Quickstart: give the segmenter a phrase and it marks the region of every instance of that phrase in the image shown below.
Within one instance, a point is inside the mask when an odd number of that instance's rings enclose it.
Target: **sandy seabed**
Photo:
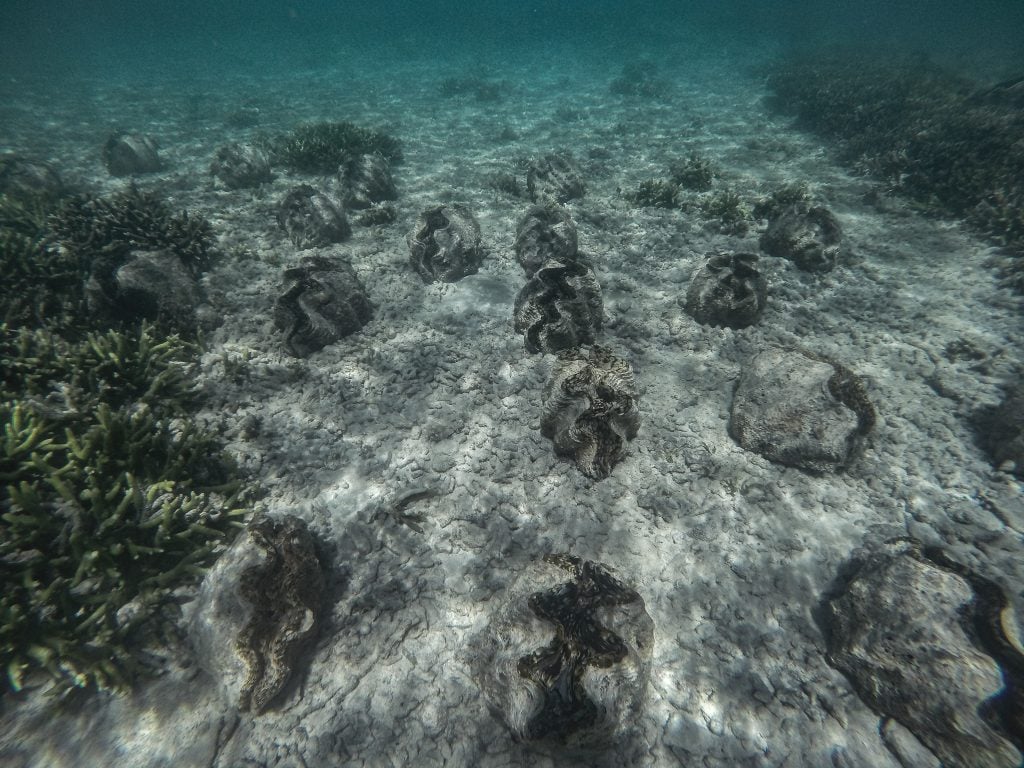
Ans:
[[[655,627],[650,682],[632,741],[579,765],[900,766],[879,735],[880,719],[828,663],[815,609],[845,560],[863,545],[903,535],[946,548],[951,556],[1004,585],[1018,609],[1024,574],[1024,508],[1020,483],[993,468],[971,434],[970,414],[999,400],[1001,386],[1021,360],[1024,325],[1018,300],[998,285],[985,244],[952,223],[923,217],[894,198],[872,203],[875,184],[838,167],[824,146],[765,110],[763,81],[747,67],[719,59],[663,72],[674,87],[661,101],[624,98],[608,93],[620,64],[563,77],[553,61],[508,67],[499,102],[439,96],[440,73],[413,64],[368,74],[344,67],[272,78],[132,86],[98,82],[21,94],[3,107],[9,147],[54,164],[102,194],[122,187],[103,170],[98,152],[111,128],[138,130],[158,138],[168,170],[138,182],[212,221],[224,256],[203,281],[224,322],[205,339],[200,378],[205,397],[201,419],[267,490],[266,511],[303,517],[322,544],[331,606],[304,677],[272,711],[257,717],[238,713],[195,659],[171,657],[165,674],[125,698],[97,696],[77,710],[56,713],[38,693],[5,704],[0,723],[0,761],[6,766],[551,766],[578,762],[516,744],[487,709],[470,672],[473,642],[519,571],[548,552],[568,552],[607,564],[642,595]],[[641,427],[627,457],[605,481],[591,481],[554,453],[539,431],[541,397],[555,358],[528,354],[512,327],[512,301],[525,279],[512,250],[515,228],[530,202],[493,188],[494,174],[523,175],[526,161],[552,151],[571,152],[580,165],[588,193],[569,207],[602,286],[606,318],[600,341],[633,363],[640,386]],[[289,130],[302,121],[343,119],[385,130],[402,140],[405,157],[396,172],[398,220],[387,227],[356,228],[349,241],[316,252],[350,260],[378,309],[365,329],[303,360],[287,356],[271,316],[283,269],[302,256],[275,224],[275,203],[302,178],[282,170],[261,190],[226,190],[211,177],[208,164],[221,144]],[[837,270],[821,275],[802,272],[786,260],[762,256],[771,298],[758,325],[740,331],[700,326],[682,310],[690,275],[717,249],[757,250],[758,225],[742,237],[721,233],[694,212],[631,207],[622,195],[696,151],[722,168],[715,187],[730,187],[750,202],[788,182],[805,181],[842,221],[848,250]],[[769,346],[804,349],[839,361],[863,376],[879,418],[860,459],[843,473],[818,476],[774,464],[739,447],[726,433],[732,390],[745,361]],[[406,237],[421,209],[451,201],[469,205],[479,220],[488,254],[478,274],[452,284],[424,284],[410,267]],[[244,105],[261,111],[258,128],[227,128],[223,117]],[[423,517],[418,531],[391,513],[399,499],[422,492],[406,511]],[[980,360],[949,355],[950,348],[975,349]]]

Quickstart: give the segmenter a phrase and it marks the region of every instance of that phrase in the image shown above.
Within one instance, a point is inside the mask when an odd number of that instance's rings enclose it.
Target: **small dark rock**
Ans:
[[[262,183],[272,181],[272,176],[268,152],[256,146],[233,143],[219,148],[210,168],[212,174],[216,177],[229,189],[255,187]]]
[[[278,206],[277,219],[280,226],[288,235],[294,244],[300,248],[322,247],[340,242],[350,236],[351,230],[343,209],[335,200],[308,185],[300,185],[289,192]]]
[[[103,149],[103,161],[109,172],[115,176],[122,176],[160,171],[163,165],[158,153],[158,145],[154,139],[141,134],[117,133],[110,136]]]

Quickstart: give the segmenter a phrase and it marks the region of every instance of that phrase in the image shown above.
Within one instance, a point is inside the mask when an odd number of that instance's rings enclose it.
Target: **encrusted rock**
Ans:
[[[219,148],[211,165],[211,173],[230,189],[253,187],[272,180],[269,155],[264,149],[251,145],[232,143]]]
[[[541,433],[553,441],[556,453],[571,457],[586,476],[596,479],[607,477],[615,466],[626,454],[628,441],[636,437],[639,425],[638,394],[635,378],[630,364],[600,345],[593,345],[587,354],[581,349],[568,350],[560,355],[545,394],[541,424]]]
[[[514,325],[516,332],[524,335],[526,350],[531,353],[552,352],[593,343],[596,332],[600,330],[603,318],[603,305],[599,283],[589,262],[582,258],[565,262],[550,260],[541,265],[516,296],[514,307]]]
[[[137,250],[127,253],[119,265],[109,274],[97,270],[87,283],[86,291],[91,311],[109,316],[116,323],[134,324],[143,319],[157,322],[168,330],[175,330],[191,336],[196,330],[196,310],[202,296],[198,282],[176,253],[168,248],[153,251]]]
[[[551,203],[546,205],[535,205],[528,210],[518,226],[514,246],[517,259],[526,273],[527,278],[532,277],[542,264],[549,260],[565,262],[576,258],[578,247],[577,227],[569,214],[562,206]]]
[[[458,204],[448,204],[427,209],[419,215],[414,229],[408,236],[412,266],[426,283],[437,281],[454,282],[466,276],[477,272],[484,256],[479,225],[471,211],[465,206]]]
[[[570,157],[560,154],[549,154],[531,163],[527,173],[527,189],[533,202],[551,202],[563,204],[573,199],[582,198],[586,191],[576,164]]]
[[[606,566],[566,554],[549,555],[531,566],[518,578],[472,648],[471,668],[492,713],[507,726],[517,740],[532,742],[536,749],[548,747],[563,755],[565,750],[599,751],[629,738],[639,721],[650,673],[650,658],[653,645],[653,623],[639,594],[614,576]]]
[[[298,265],[284,271],[285,290],[277,300],[274,314],[275,324],[286,333],[285,346],[292,355],[306,357],[327,345],[362,328],[372,318],[373,308],[365,289],[350,264],[320,256],[302,258]]]
[[[366,227],[379,226],[392,223],[397,219],[397,210],[394,204],[390,202],[375,204],[367,208],[360,211],[356,216],[355,220],[358,225]]]
[[[308,185],[301,185],[290,190],[279,205],[277,215],[278,223],[298,248],[322,247],[345,240],[352,232],[343,209],[335,200]]]
[[[398,199],[398,193],[393,181],[390,162],[378,153],[353,156],[339,167],[338,180],[342,190],[342,201],[347,209],[365,209],[377,204]]]
[[[1004,678],[995,659],[976,645],[974,638],[985,635],[975,628],[990,626],[995,618],[982,613],[995,608],[975,593],[969,580],[923,557],[911,543],[891,542],[880,551],[854,557],[823,605],[830,662],[849,678],[863,700],[876,711],[903,724],[949,768],[1004,768],[1021,765],[1021,755],[1000,731],[1002,724],[997,716],[982,716],[1004,689]]]
[[[753,253],[721,253],[711,256],[693,278],[687,292],[685,304],[686,311],[699,322],[707,325],[743,328],[756,323],[767,301],[767,280],[758,268],[758,255]]]
[[[790,259],[800,268],[810,271],[829,271],[834,268],[840,255],[842,236],[841,226],[835,216],[827,209],[821,206],[810,206],[805,203],[797,203],[788,208],[770,223],[760,240],[760,248],[770,255]]]
[[[733,438],[745,449],[758,453],[772,461],[817,472],[835,471],[849,464],[856,455],[862,438],[874,426],[875,414],[861,379],[842,366],[797,352],[772,349],[759,354],[743,369],[734,395],[729,430]]]
[[[272,705],[304,660],[304,654],[316,635],[322,608],[324,578],[313,538],[304,523],[298,518],[287,516],[277,519],[262,517],[253,520],[205,578],[189,620],[190,633],[201,664],[220,684],[228,700],[237,701],[239,709],[260,714]]]
[[[109,137],[103,149],[103,161],[109,172],[115,176],[121,176],[159,171],[163,167],[158,152],[157,142],[150,137],[140,134],[116,133]]]

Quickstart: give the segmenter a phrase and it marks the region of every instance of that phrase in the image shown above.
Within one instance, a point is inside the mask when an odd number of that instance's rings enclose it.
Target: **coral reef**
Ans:
[[[549,154],[530,163],[527,172],[527,189],[531,199],[534,203],[549,202],[563,204],[573,199],[582,198],[586,191],[576,163],[567,154]]]
[[[174,253],[194,276],[210,268],[214,250],[214,236],[211,224],[201,216],[191,216],[186,212],[174,214],[160,197],[131,185],[124,190],[106,198],[83,195],[69,198],[55,215],[52,223],[55,239],[60,245],[73,251],[89,265],[93,275],[102,279],[119,266],[124,256],[132,250],[166,250]]]
[[[730,435],[745,449],[755,452],[773,461],[819,473],[838,470],[848,465],[858,453],[864,436],[873,428],[876,418],[862,381],[848,369],[824,359],[797,352],[772,349],[758,354],[742,372],[734,396],[729,427]]]
[[[280,227],[286,232],[293,243],[300,248],[322,247],[343,241],[351,235],[351,229],[342,206],[329,196],[308,185],[303,184],[291,189],[280,202],[277,209],[277,220]]]
[[[34,671],[47,672],[58,692],[82,686],[124,690],[141,667],[144,635],[168,604],[172,590],[193,580],[214,557],[244,510],[235,506],[231,465],[220,455],[214,442],[181,416],[193,395],[186,366],[195,349],[175,336],[159,341],[145,325],[135,335],[113,331],[71,344],[45,330],[14,331],[0,326],[0,413],[6,426],[0,455],[0,578],[5,586],[0,599],[0,660],[12,689],[28,685]]]
[[[525,346],[528,353],[551,352],[592,343],[603,322],[603,305],[599,283],[588,260],[578,257],[566,262],[552,259],[541,265],[516,296],[513,312],[515,331],[524,335]]]
[[[414,229],[408,236],[411,264],[426,284],[437,281],[454,282],[466,276],[477,272],[485,254],[481,242],[480,228],[471,210],[463,205],[453,203],[429,208],[418,216]]]
[[[346,209],[365,209],[383,202],[397,200],[398,194],[392,176],[390,161],[378,154],[363,154],[349,157],[340,167],[338,177],[342,191],[341,198]]]
[[[0,195],[9,195],[17,198],[29,196],[39,196],[58,197],[64,193],[65,187],[57,170],[48,163],[29,160],[13,152],[2,152],[0,156]]]
[[[626,200],[631,204],[638,207],[657,207],[670,209],[679,207],[679,186],[672,182],[653,179],[648,179],[639,184],[636,191],[625,195]]]
[[[758,255],[753,253],[719,253],[711,256],[693,277],[685,298],[685,310],[699,322],[706,325],[744,328],[756,322],[767,301],[767,280],[758,268]]]
[[[770,255],[791,260],[802,270],[823,272],[833,270],[840,256],[842,243],[842,229],[836,217],[824,206],[810,206],[804,203],[798,203],[791,206],[771,221],[760,239],[759,245],[763,251]]]
[[[983,714],[1004,690],[1003,671],[986,648],[978,647],[978,640],[1003,632],[999,615],[1008,605],[997,585],[973,575],[938,552],[938,564],[925,556],[914,544],[897,540],[886,544],[880,551],[856,554],[824,601],[823,613],[830,663],[848,677],[864,701],[881,715],[899,720],[949,768],[997,768],[1020,765],[1022,756],[1007,738],[1001,722]],[[1013,664],[1024,670],[1024,656],[1003,637],[999,643],[1013,655]],[[973,588],[976,582],[984,592],[980,594]]]
[[[255,187],[272,180],[269,153],[260,147],[247,144],[232,143],[219,148],[210,167],[210,172],[229,189]]]
[[[341,165],[354,156],[366,154],[379,154],[394,164],[402,161],[402,154],[400,142],[389,135],[358,126],[349,121],[313,123],[299,126],[289,134],[278,138],[271,145],[272,154],[275,160],[284,166],[298,172],[326,174],[336,173]]]
[[[156,172],[162,169],[163,165],[158,152],[158,146],[155,140],[145,135],[120,132],[112,134],[103,147],[102,156],[103,161],[110,174],[114,176],[123,176]]]
[[[713,220],[723,232],[738,235],[745,235],[749,226],[750,212],[738,193],[730,189],[721,189],[699,199],[698,206],[702,216],[708,220]]]
[[[303,257],[299,264],[284,271],[285,290],[276,301],[274,315],[275,325],[286,333],[285,348],[294,356],[305,357],[338,340],[361,329],[373,316],[373,306],[359,278],[348,263],[319,256]]]
[[[601,479],[608,476],[614,467],[626,454],[627,442],[635,437],[639,427],[638,392],[633,372],[629,363],[602,346],[593,345],[587,353],[578,347],[561,353],[545,394],[541,426],[542,434],[553,441],[556,453],[572,457],[580,471],[590,478]]]
[[[792,206],[805,204],[810,205],[812,199],[806,183],[793,183],[780,186],[774,190],[768,195],[758,200],[755,204],[752,211],[754,218],[771,221],[777,218]]]
[[[717,168],[708,160],[695,152],[689,155],[685,161],[678,162],[671,165],[669,171],[671,182],[680,188],[700,192],[710,190],[714,179],[718,174]]]
[[[478,641],[473,662],[474,675],[492,712],[502,720],[516,739],[530,742],[534,748],[554,748],[561,757],[571,751],[596,752],[628,737],[642,704],[648,679],[654,627],[640,594],[616,578],[605,565],[567,554],[551,554],[525,571],[509,590],[509,594]]]
[[[789,58],[778,63],[769,71],[770,106],[795,115],[799,126],[837,142],[840,159],[856,169],[874,175],[891,191],[903,194],[930,211],[963,218],[1011,251],[1004,268],[1011,283],[1024,290],[1024,146],[1018,139],[1024,132],[1024,114],[1011,98],[1001,98],[1001,94],[1015,92],[1012,84],[980,93],[973,82],[945,71],[921,57],[884,57],[873,53],[867,56],[847,53]]]
[[[517,260],[524,270],[527,278],[532,277],[542,264],[550,260],[565,262],[577,258],[578,243],[577,228],[569,213],[563,207],[556,204],[535,205],[529,209],[521,220],[517,228],[514,246]]]

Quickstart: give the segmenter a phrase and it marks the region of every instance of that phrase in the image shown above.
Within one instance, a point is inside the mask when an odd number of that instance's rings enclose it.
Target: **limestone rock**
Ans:
[[[874,426],[875,414],[860,378],[844,367],[797,352],[773,349],[758,354],[743,370],[734,395],[729,430],[731,435],[742,447],[776,462],[817,472],[835,471],[849,464],[856,455],[864,436]]]
[[[770,223],[760,240],[760,248],[770,255],[792,260],[799,268],[810,271],[831,271],[835,266],[840,254],[842,235],[841,227],[835,216],[824,206],[810,206],[805,203],[797,203],[784,211]]]
[[[304,661],[303,655],[315,638],[322,609],[324,578],[312,535],[300,519],[289,516],[279,519],[255,518],[205,578],[190,616],[189,633],[201,665],[218,681],[227,698],[238,703],[239,709],[260,714],[271,706]]]
[[[372,206],[397,199],[398,195],[392,176],[390,161],[376,153],[356,155],[350,158],[340,166],[338,177],[342,192],[342,200],[346,209],[366,209]]]
[[[309,248],[325,246],[340,242],[350,236],[351,230],[343,209],[335,200],[308,185],[300,185],[289,191],[278,206],[277,219],[280,226],[288,235],[292,242],[299,248]]]
[[[563,204],[573,199],[582,198],[586,191],[576,164],[570,157],[560,154],[548,154],[530,164],[527,174],[527,187],[531,200],[536,203],[547,202]]]
[[[518,226],[514,246],[517,259],[530,279],[545,261],[551,260],[565,262],[576,258],[578,247],[577,227],[569,214],[562,206],[556,204],[534,205],[528,210]]]
[[[302,258],[298,265],[284,271],[285,290],[277,300],[274,313],[275,325],[286,332],[285,347],[294,356],[304,357],[341,338],[359,330],[372,318],[373,308],[365,289],[350,264],[318,256]]]
[[[149,137],[141,134],[117,133],[109,137],[103,149],[103,161],[109,172],[115,176],[122,176],[160,171],[163,166],[159,156],[157,142]]]
[[[830,662],[849,678],[864,701],[876,711],[899,721],[939,758],[946,768],[1009,768],[1021,765],[1021,754],[978,713],[1003,690],[1003,678],[996,661],[973,644],[970,618],[976,601],[968,580],[923,558],[912,544],[890,544],[886,550],[853,559],[841,584],[824,602]]]
[[[767,301],[767,280],[758,268],[758,255],[753,253],[720,253],[711,256],[693,278],[686,295],[685,306],[687,312],[699,322],[706,325],[744,328],[756,322]]]
[[[425,210],[419,215],[414,229],[408,236],[412,266],[426,283],[438,281],[455,282],[461,278],[477,272],[484,256],[479,225],[471,211],[465,206],[458,204],[447,204]]]
[[[513,313],[515,331],[524,335],[526,350],[531,353],[542,352],[554,352],[592,343],[603,322],[603,306],[600,287],[593,269],[587,260],[581,258],[565,262],[550,260],[541,265],[516,296]]]
[[[210,172],[229,189],[256,187],[260,184],[272,180],[269,155],[261,148],[251,145],[232,143],[219,148],[211,165]]]
[[[638,394],[635,378],[630,364],[603,347],[594,344],[586,355],[581,349],[572,349],[561,354],[546,391],[541,422],[541,433],[553,441],[556,453],[572,457],[580,470],[587,476],[596,479],[607,477],[615,466],[626,454],[627,442],[636,436],[639,426]]]
[[[627,738],[640,715],[650,672],[650,657],[653,646],[653,624],[640,595],[613,575],[606,566],[566,554],[549,555],[522,572],[472,648],[471,668],[492,713],[507,726],[517,740],[528,741],[541,750],[548,746],[563,755],[568,750],[599,751]]]

